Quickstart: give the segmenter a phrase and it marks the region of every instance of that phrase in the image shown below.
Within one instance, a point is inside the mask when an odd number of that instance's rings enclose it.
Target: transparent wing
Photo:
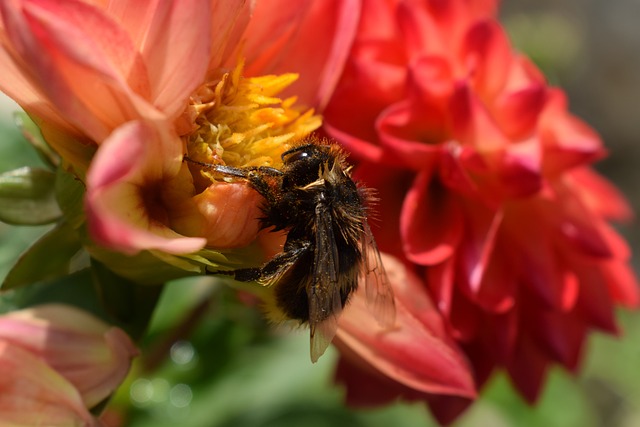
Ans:
[[[315,211],[316,230],[315,235],[316,241],[314,259],[313,274],[307,286],[307,292],[309,305],[310,345],[311,359],[314,364],[325,351],[335,336],[338,326],[338,319],[342,309],[339,282],[339,275],[338,252],[334,236],[331,212],[324,203],[317,203]]]
[[[390,329],[395,324],[395,305],[393,291],[382,262],[381,256],[368,223],[365,219],[363,222],[363,235],[361,241],[363,261],[360,284],[364,283],[366,296],[367,305],[378,322],[384,329]]]

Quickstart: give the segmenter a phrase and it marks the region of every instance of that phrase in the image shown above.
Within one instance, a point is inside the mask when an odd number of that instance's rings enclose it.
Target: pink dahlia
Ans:
[[[85,208],[90,239],[101,248],[132,255],[145,250],[173,254],[193,253],[205,247],[220,249],[246,246],[256,239],[259,230],[257,208],[244,210],[237,221],[227,221],[245,206],[257,206],[257,197],[240,183],[219,186],[220,177],[204,176],[199,168],[190,168],[182,160],[184,153],[199,161],[236,166],[278,166],[282,151],[320,126],[321,121],[312,108],[326,103],[336,83],[357,25],[357,3],[336,1],[290,3],[279,0],[195,0],[175,1],[9,0],[0,3],[0,89],[16,101],[38,125],[47,143],[63,158],[63,167],[86,184]],[[111,264],[97,248],[92,254]],[[320,40],[315,35],[320,29],[324,35]],[[313,40],[314,50],[305,48]]]

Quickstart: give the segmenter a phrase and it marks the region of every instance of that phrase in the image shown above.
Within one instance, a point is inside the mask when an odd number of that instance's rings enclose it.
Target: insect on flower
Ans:
[[[251,187],[264,197],[262,227],[287,231],[287,236],[283,251],[261,266],[227,271],[217,271],[210,274],[227,274],[242,282],[257,282],[265,286],[273,286],[276,307],[285,318],[309,323],[311,360],[315,362],[323,354],[335,335],[338,325],[338,319],[351,294],[357,289],[360,280],[364,283],[368,303],[379,324],[385,328],[391,327],[396,319],[393,294],[382,263],[379,252],[367,221],[368,205],[372,199],[370,190],[357,186],[350,176],[350,167],[346,161],[346,155],[338,145],[325,143],[316,139],[309,139],[282,154],[283,170],[267,167],[238,168],[199,162],[185,156],[185,160],[226,176],[246,180]]]

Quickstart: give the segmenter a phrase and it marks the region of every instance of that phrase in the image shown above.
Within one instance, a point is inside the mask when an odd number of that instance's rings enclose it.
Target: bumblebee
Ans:
[[[244,180],[263,197],[261,228],[287,232],[283,251],[261,266],[214,273],[232,275],[236,281],[254,282],[273,287],[276,305],[286,318],[309,324],[311,360],[316,363],[336,334],[340,314],[360,282],[364,284],[369,305],[381,326],[390,327],[394,324],[395,314],[393,294],[367,220],[372,197],[371,191],[356,184],[351,177],[345,154],[339,146],[311,139],[282,153],[283,168],[259,167],[240,168],[202,163],[185,157],[186,160],[226,176]]]

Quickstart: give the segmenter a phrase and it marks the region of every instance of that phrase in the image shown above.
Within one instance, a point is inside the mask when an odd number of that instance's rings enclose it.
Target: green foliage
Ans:
[[[55,221],[61,217],[61,212],[56,201],[54,192],[55,174],[47,170],[27,167],[22,167],[0,175],[0,221],[12,224],[25,225],[36,225],[47,224]]]
[[[61,223],[39,239],[18,259],[9,272],[0,289],[4,291],[54,278],[61,278],[73,272],[73,265],[74,256],[81,250],[81,244],[76,233],[67,223]]]

